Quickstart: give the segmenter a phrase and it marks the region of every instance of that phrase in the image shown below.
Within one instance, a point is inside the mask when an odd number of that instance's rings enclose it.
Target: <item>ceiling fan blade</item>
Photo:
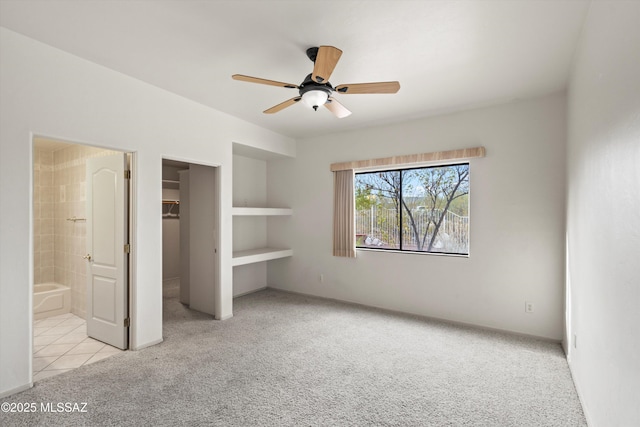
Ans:
[[[348,109],[341,104],[334,98],[329,98],[327,102],[324,105],[327,109],[333,113],[337,118],[343,118],[348,116],[352,114]]]
[[[280,111],[296,103],[302,99],[298,96],[290,99],[279,104],[264,111],[265,114],[272,114]]]
[[[395,81],[389,82],[362,83],[356,84],[343,84],[336,87],[335,90],[340,93],[349,94],[372,94],[393,93],[397,93],[400,88],[399,82]]]
[[[319,83],[324,83],[328,81],[336,65],[342,54],[340,49],[330,46],[319,46],[312,75],[312,80]]]
[[[237,74],[232,75],[232,77],[235,80],[261,84],[276,86],[295,89],[298,88],[298,85],[265,79],[248,76]]]

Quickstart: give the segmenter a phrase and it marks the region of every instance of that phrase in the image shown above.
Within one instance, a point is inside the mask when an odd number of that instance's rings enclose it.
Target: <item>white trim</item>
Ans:
[[[145,343],[143,345],[137,346],[136,347],[130,346],[129,350],[138,351],[155,345],[163,342],[163,340],[162,338],[160,339]]]
[[[576,381],[576,377],[573,372],[572,365],[569,358],[567,358],[567,362],[572,381],[573,381],[574,387],[580,403],[584,415],[588,426],[594,426],[595,424],[589,415],[587,408],[583,399],[581,395],[578,381]]]
[[[8,397],[9,396],[29,389],[33,387],[33,382],[28,383],[28,384],[11,389],[0,393],[0,398]]]
[[[267,289],[267,285],[263,287],[247,291],[233,296],[234,299],[240,297],[244,296],[258,292],[262,291]]]
[[[137,338],[137,314],[136,309],[137,291],[136,281],[137,273],[137,261],[138,247],[136,239],[137,231],[137,205],[138,195],[137,191],[138,175],[137,153],[134,151],[127,152],[128,156],[130,175],[129,184],[128,211],[129,219],[128,230],[130,250],[128,264],[128,291],[129,295],[128,302],[129,327],[128,336],[128,349],[134,348]]]

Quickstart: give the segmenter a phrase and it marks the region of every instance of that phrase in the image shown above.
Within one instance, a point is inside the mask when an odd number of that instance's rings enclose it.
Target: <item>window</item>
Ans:
[[[355,213],[356,248],[371,248],[401,251],[458,254],[469,254],[469,163],[451,165],[357,173],[354,182],[356,208]]]

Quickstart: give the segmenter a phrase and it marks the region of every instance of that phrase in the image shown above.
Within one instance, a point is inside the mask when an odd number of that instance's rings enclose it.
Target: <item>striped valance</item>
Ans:
[[[404,155],[383,158],[335,163],[331,164],[331,172],[346,170],[371,169],[374,168],[384,168],[392,166],[399,166],[442,161],[453,160],[461,160],[481,157],[485,156],[485,147],[468,148],[419,154]]]

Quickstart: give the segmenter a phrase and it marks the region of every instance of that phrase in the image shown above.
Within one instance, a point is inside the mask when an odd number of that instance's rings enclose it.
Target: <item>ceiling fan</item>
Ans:
[[[333,97],[333,93],[352,94],[371,94],[396,93],[401,88],[398,81],[349,84],[342,84],[334,87],[330,84],[329,79],[342,54],[340,49],[330,46],[321,46],[307,49],[306,53],[309,59],[314,62],[313,72],[305,77],[304,81],[298,85],[237,74],[231,76],[235,80],[282,87],[290,89],[298,89],[299,95],[281,103],[264,111],[267,114],[272,114],[280,111],[302,100],[304,104],[317,111],[318,107],[323,105],[338,118],[348,117],[352,113]]]

